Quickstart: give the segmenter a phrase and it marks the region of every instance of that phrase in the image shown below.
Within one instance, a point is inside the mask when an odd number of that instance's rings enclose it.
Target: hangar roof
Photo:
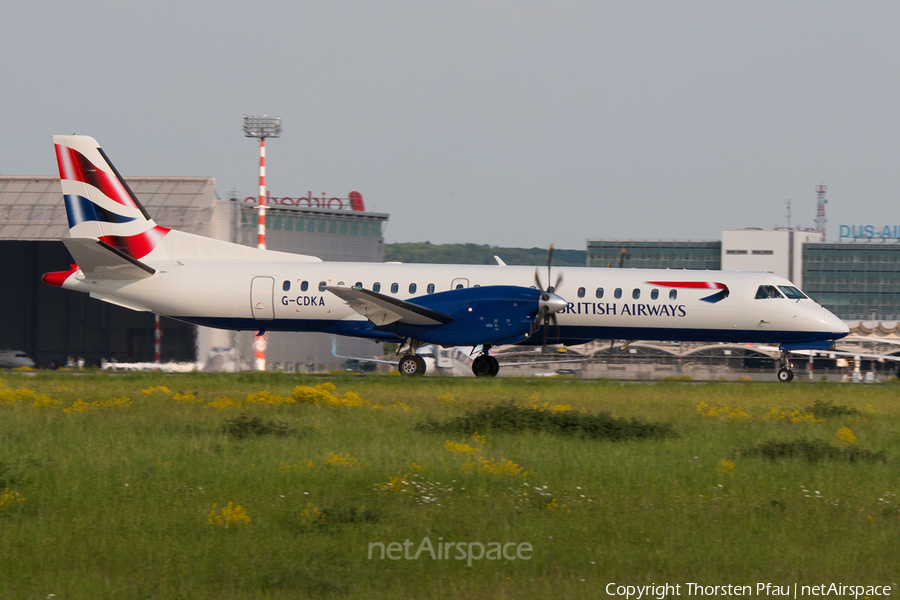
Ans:
[[[67,236],[68,228],[59,177],[43,176],[0,176],[0,240],[57,240]],[[202,235],[209,235],[210,221],[214,212],[214,204],[218,201],[215,190],[215,179],[202,177],[124,177],[125,180],[153,218],[160,225]]]

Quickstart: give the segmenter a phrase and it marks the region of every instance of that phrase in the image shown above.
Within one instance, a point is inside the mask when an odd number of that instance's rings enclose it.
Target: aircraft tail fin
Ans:
[[[159,226],[153,220],[92,136],[53,136],[71,239],[90,242],[66,245],[80,266],[88,267],[96,278],[121,279],[146,277],[156,271],[147,264],[156,264],[160,261],[201,258],[233,260],[319,262],[318,257],[258,249]]]
[[[53,136],[71,238],[97,239],[130,259],[139,260],[154,250],[170,230],[155,223],[96,142],[91,136]]]

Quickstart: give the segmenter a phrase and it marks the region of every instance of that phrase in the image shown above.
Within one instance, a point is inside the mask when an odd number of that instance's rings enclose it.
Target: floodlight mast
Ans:
[[[260,142],[259,193],[258,216],[258,248],[265,249],[265,223],[266,199],[265,176],[265,141],[266,137],[278,138],[281,133],[281,117],[270,117],[266,115],[262,117],[243,115],[243,129],[246,137],[258,138]]]
[[[246,137],[258,138],[260,143],[259,192],[258,215],[258,237],[257,246],[260,250],[266,248],[265,236],[266,206],[265,169],[265,139],[269,137],[278,138],[281,133],[281,117],[257,116],[249,116],[245,114],[243,118],[243,129]],[[260,331],[255,340],[254,345],[257,371],[266,371],[266,359],[267,335],[264,331]]]

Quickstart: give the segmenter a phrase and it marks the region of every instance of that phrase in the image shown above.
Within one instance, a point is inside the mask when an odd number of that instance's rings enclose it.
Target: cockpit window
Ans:
[[[787,298],[792,299],[807,299],[808,297],[801,291],[795,287],[791,286],[778,286]]]
[[[761,285],[758,289],[755,297],[756,299],[779,298],[783,298],[782,294],[778,290],[775,286],[767,285]]]

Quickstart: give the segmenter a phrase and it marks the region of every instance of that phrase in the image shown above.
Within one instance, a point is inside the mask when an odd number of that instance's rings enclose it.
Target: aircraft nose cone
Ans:
[[[849,326],[828,310],[823,308],[824,314],[823,324],[828,332],[836,334],[838,338],[846,336],[849,332]]]
[[[554,293],[550,293],[549,298],[545,300],[541,300],[540,304],[541,308],[546,307],[547,311],[546,312],[551,314],[556,313],[566,308],[568,304],[566,300]]]

